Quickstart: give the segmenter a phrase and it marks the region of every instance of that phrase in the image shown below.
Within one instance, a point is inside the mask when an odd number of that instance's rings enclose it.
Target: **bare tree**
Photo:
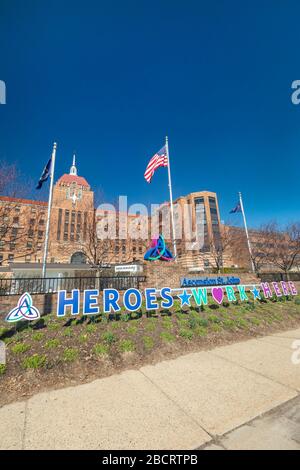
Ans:
[[[29,218],[27,213],[25,213],[22,203],[22,199],[26,195],[27,187],[22,183],[15,165],[0,162],[0,246],[1,252],[10,253],[13,255],[13,259],[21,258],[27,255],[36,254],[40,240],[40,231],[38,228],[43,220],[44,207],[37,204],[35,207],[35,212],[34,217]],[[29,224],[32,219],[37,225]]]
[[[270,262],[286,274],[299,262],[300,250],[300,223],[289,223],[286,227],[282,229],[275,223],[269,224],[266,228],[267,237],[270,250],[268,256]]]
[[[218,235],[210,238],[209,247],[210,245],[210,253],[215,267],[219,274],[224,267],[224,263],[226,256],[229,256],[230,249],[232,248],[234,243],[236,244],[238,240],[239,233],[230,229],[230,227],[226,226],[221,226],[220,231]]]

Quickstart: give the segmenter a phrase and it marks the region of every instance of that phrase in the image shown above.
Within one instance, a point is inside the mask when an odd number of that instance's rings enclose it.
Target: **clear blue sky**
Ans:
[[[50,153],[54,138],[58,143],[56,177],[69,170],[73,150],[77,150],[79,174],[85,176],[94,189],[101,187],[108,201],[114,200],[118,194],[129,195],[129,202],[159,203],[168,198],[166,169],[160,169],[149,186],[144,180],[143,175],[148,159],[163,145],[165,135],[169,134],[174,197],[205,189],[218,192],[222,220],[227,220],[229,211],[236,203],[238,190],[242,190],[250,226],[275,218],[281,223],[300,219],[299,201],[300,191],[300,107],[291,103],[291,82],[300,78],[300,2],[291,0],[227,1],[130,0],[114,1],[0,0],[0,48],[1,56],[0,79],[7,83],[7,105],[0,105],[0,158],[18,164],[25,180],[28,175],[37,180]]]

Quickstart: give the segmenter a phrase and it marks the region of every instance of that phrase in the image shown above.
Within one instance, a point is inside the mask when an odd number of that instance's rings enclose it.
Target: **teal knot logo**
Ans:
[[[147,261],[154,261],[159,259],[165,261],[170,261],[174,259],[173,256],[166,246],[166,244],[163,235],[158,235],[160,236],[156,237],[152,240],[150,249],[145,253],[144,259]]]
[[[20,298],[16,307],[10,311],[6,318],[6,322],[16,322],[23,319],[30,321],[35,320],[40,318],[40,313],[37,308],[33,306],[33,302],[30,293],[24,293]]]

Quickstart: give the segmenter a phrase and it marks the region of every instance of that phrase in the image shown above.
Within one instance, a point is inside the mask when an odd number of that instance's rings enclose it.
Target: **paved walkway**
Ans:
[[[282,405],[244,425],[230,432],[224,436],[217,438],[207,445],[203,446],[204,450],[300,450],[300,395]]]
[[[300,365],[294,365],[291,360],[293,340],[300,339],[299,329],[210,350],[190,354],[171,360],[129,371],[87,384],[39,394],[25,401],[19,402],[0,408],[0,449],[191,449],[215,445],[215,438],[238,428],[262,414],[298,396],[300,389]]]

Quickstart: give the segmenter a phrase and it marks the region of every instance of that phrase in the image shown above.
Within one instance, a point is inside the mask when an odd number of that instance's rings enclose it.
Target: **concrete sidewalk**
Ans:
[[[201,352],[190,354],[171,360],[129,371],[79,386],[38,394],[27,400],[0,408],[0,449],[192,449],[197,448],[234,429],[298,395],[300,390],[300,366],[292,365],[291,356],[293,351],[291,346],[294,339],[300,339],[300,329]]]

